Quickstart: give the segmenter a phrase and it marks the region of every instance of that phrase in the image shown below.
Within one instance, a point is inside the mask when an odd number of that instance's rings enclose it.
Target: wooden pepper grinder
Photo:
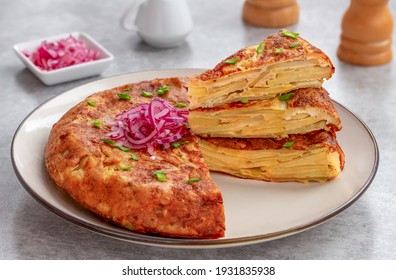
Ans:
[[[287,26],[292,24],[298,21],[299,15],[299,8],[296,0],[246,0],[244,4],[243,11],[243,18],[246,22],[256,26],[267,27],[278,27]]]
[[[337,54],[340,59],[346,62],[353,64],[370,66],[383,64],[389,62],[392,57],[391,44],[392,46],[393,18],[387,6],[389,0],[351,0],[350,5],[343,18],[342,25],[342,32],[341,39]]]

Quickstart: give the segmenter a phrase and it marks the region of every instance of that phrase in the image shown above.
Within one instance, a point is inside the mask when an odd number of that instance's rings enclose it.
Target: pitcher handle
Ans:
[[[138,28],[134,23],[136,19],[136,17],[141,5],[145,0],[134,0],[133,3],[124,14],[121,19],[121,25],[124,29],[128,31],[132,31],[137,32],[138,30]]]

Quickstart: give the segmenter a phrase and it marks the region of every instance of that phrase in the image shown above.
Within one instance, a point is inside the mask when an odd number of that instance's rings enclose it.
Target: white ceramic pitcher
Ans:
[[[134,2],[122,18],[121,23],[124,29],[137,32],[142,39],[148,44],[155,47],[162,48],[174,47],[182,43],[193,28],[193,21],[188,7],[185,0],[134,0]]]

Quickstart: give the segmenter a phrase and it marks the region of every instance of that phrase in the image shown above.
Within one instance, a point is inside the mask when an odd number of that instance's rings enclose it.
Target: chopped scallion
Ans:
[[[125,171],[129,170],[134,166],[123,166],[119,167],[119,169]]]
[[[153,98],[153,93],[152,93],[142,90],[141,93],[142,96],[151,98],[152,96]]]
[[[226,64],[235,64],[236,63],[241,59],[237,57],[235,58],[228,59],[224,61]]]
[[[290,48],[294,48],[298,46],[300,43],[301,42],[295,41],[297,42],[292,42],[294,43],[290,44]]]
[[[116,143],[117,142],[108,138],[105,138],[101,140],[103,141],[103,142],[115,147],[120,150],[126,152],[130,151],[130,148],[125,147],[117,145],[115,145]]]
[[[297,38],[299,35],[299,33],[291,32],[287,30],[283,30],[281,33],[282,36],[290,37],[291,38]]]
[[[263,51],[263,44],[261,44],[263,43],[259,44],[256,50],[257,55],[258,54],[261,54]]]
[[[195,178],[191,178],[188,180],[187,181],[188,184],[196,182],[198,182],[202,179],[199,177]]]
[[[139,159],[135,154],[130,153],[131,160],[132,159],[136,161],[140,160]]]
[[[181,142],[174,141],[176,142],[172,142],[171,145],[173,148],[177,148],[181,146],[189,143],[189,141],[184,141],[180,143]]]
[[[129,91],[133,88],[131,87],[127,87],[122,90],[124,91]]]
[[[92,122],[93,126],[98,127],[102,126],[101,125],[101,121],[99,120],[95,120]]]
[[[283,145],[283,147],[288,148],[292,147],[295,143],[294,141],[288,141],[290,142],[285,142]]]
[[[131,96],[127,94],[123,93],[119,93],[117,94],[118,98],[123,99],[130,100],[131,98]]]
[[[295,94],[294,92],[290,92],[290,93],[283,94],[279,96],[279,100],[284,101],[285,101],[293,97]]]
[[[187,107],[187,104],[183,103],[177,103],[176,102],[175,107],[182,108]]]
[[[126,152],[130,151],[130,148],[125,147],[117,145],[115,145],[116,148],[122,151]]]
[[[247,104],[248,103],[248,99],[242,99],[241,98],[240,103]]]
[[[174,142],[172,142],[171,145],[173,148],[177,148],[183,145],[176,141]]]
[[[169,91],[169,86],[165,85],[163,86],[156,91],[158,95],[162,95]]]
[[[284,49],[282,48],[276,48],[275,50],[275,54],[281,54],[282,53]]]
[[[90,100],[87,100],[87,102],[90,106],[95,107],[97,106],[96,103]]]
[[[165,182],[167,181],[165,173],[165,171],[161,170],[155,170],[157,171],[153,171],[152,174],[155,175],[157,180],[161,182]]]
[[[116,142],[115,141],[108,138],[105,138],[101,140],[104,141],[102,142],[109,144],[110,145],[114,145]]]

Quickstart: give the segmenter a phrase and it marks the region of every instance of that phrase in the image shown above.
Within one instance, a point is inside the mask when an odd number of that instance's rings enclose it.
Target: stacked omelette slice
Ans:
[[[242,49],[221,62],[213,69],[209,70],[190,80],[188,92],[190,104],[189,123],[192,133],[201,137],[200,145],[206,163],[211,170],[223,172],[244,178],[282,182],[288,181],[307,182],[314,181],[321,182],[333,179],[340,173],[344,165],[344,155],[336,139],[336,132],[342,128],[340,119],[332,103],[328,93],[322,86],[323,81],[330,78],[334,72],[334,67],[327,55],[300,37],[297,33],[282,30],[277,33],[269,35],[260,45]]]

